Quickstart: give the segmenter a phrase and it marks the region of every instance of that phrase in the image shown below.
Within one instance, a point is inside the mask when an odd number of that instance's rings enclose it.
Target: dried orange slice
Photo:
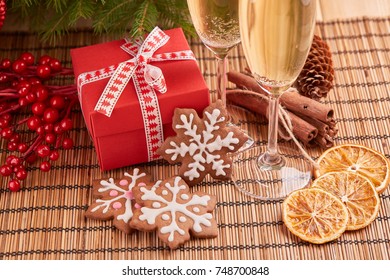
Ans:
[[[314,173],[315,177],[318,177],[326,173],[340,171],[348,171],[357,173],[369,179],[374,185],[378,193],[381,193],[388,187],[390,179],[389,162],[384,155],[370,148],[364,146],[353,144],[346,144],[342,145],[336,146],[327,150],[321,155],[317,161],[319,166]]]
[[[288,229],[295,235],[306,241],[317,244],[320,244],[328,242],[338,238],[346,229],[348,221],[348,211],[345,205],[339,198],[332,194],[323,190],[316,188],[307,188],[295,191],[289,194],[284,201],[282,205],[282,214],[283,220]]]
[[[348,172],[332,172],[323,175],[314,181],[311,187],[318,188],[331,193],[340,198],[341,200],[346,206],[348,210],[349,218],[347,226],[347,230],[356,230],[365,227],[373,221],[377,216],[380,205],[380,200],[377,192],[373,184],[367,178],[356,173]]]

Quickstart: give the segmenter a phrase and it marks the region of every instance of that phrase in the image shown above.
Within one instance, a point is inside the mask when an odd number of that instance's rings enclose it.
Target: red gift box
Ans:
[[[147,143],[146,131],[144,122],[148,107],[144,105],[144,112],[141,108],[134,83],[133,76],[124,89],[109,117],[95,110],[95,106],[98,102],[110,78],[97,79],[83,85],[81,93],[79,88],[79,96],[83,115],[89,132],[93,140],[101,169],[106,170],[112,169],[153,160],[150,156],[150,148]],[[167,91],[163,94],[156,91],[162,124],[163,138],[173,135],[172,118],[175,108],[193,108],[200,114],[209,105],[210,99],[209,92],[199,68],[195,60],[175,60],[154,61],[149,63],[160,68],[165,78],[166,87]],[[101,70],[102,73],[108,70],[107,66],[117,67],[119,63],[130,60],[132,56],[121,48],[125,43],[125,39],[71,50],[71,54],[75,77],[81,77],[88,72]],[[154,55],[163,55],[175,52],[190,51],[189,47],[181,28],[163,31],[169,36],[169,40],[155,51]]]

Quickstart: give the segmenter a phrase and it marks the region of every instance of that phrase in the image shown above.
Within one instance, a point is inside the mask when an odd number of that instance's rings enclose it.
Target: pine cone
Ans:
[[[334,72],[333,65],[330,48],[319,36],[315,35],[313,41],[308,57],[306,61],[303,69],[297,79],[294,85],[302,95],[306,96],[315,100],[319,100],[323,97],[326,97],[329,91],[333,88]]]
[[[0,31],[2,27],[5,19],[6,11],[6,4],[5,0],[0,0]]]

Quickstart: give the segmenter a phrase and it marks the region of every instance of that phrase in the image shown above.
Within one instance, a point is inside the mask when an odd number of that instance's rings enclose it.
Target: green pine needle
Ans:
[[[149,32],[156,26],[166,29],[177,27],[182,27],[184,31],[187,35],[194,36],[195,34],[189,15],[186,0],[105,0],[9,0],[9,12],[19,15],[23,21],[29,20],[29,24],[32,30],[38,31],[43,41],[47,41],[54,43],[71,29],[76,28],[77,24],[80,19],[86,19],[92,21],[92,27],[97,34],[107,33],[121,37],[125,34],[135,37],[142,36]]]
[[[149,32],[155,27],[157,20],[158,16],[158,12],[156,6],[152,0],[144,0],[140,5],[134,14],[135,16],[130,32],[131,38],[136,38],[143,35],[148,32]]]

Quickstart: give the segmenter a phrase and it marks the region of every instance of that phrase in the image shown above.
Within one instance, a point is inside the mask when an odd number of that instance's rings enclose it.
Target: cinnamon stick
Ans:
[[[280,100],[280,104],[285,107],[289,110],[299,114],[306,115],[319,120],[323,122],[329,122],[333,118],[334,110],[325,105],[310,98],[301,95],[294,89],[290,89],[281,95]],[[235,71],[231,71],[226,74],[229,81],[236,84],[237,88],[246,89],[257,92],[261,94],[267,95],[267,93],[261,88],[253,77],[249,75]]]
[[[228,100],[251,111],[259,114],[268,118],[268,99],[260,96],[256,93],[252,91],[244,90],[236,89],[238,90],[227,90],[226,96]],[[291,121],[292,125],[292,131],[295,136],[306,145],[312,144],[318,133],[317,128],[291,112],[287,111],[287,113]],[[283,128],[282,126],[279,126],[279,133],[282,138],[289,140],[290,138],[287,132]]]
[[[310,146],[315,146],[315,144],[319,145],[323,147],[328,148],[332,147],[334,144],[334,140],[332,136],[325,134],[327,135],[322,135],[318,134],[316,138],[307,145]]]
[[[334,111],[329,107],[317,101],[299,94],[296,89],[292,88],[281,95],[280,100],[281,105],[285,108],[292,124],[292,132],[300,141],[309,146],[314,146],[318,145],[325,148],[330,147],[334,145],[334,137],[338,131],[334,117]],[[229,90],[227,94],[227,100],[237,105],[244,107],[249,110],[262,115],[268,117],[267,111],[268,105],[267,93],[263,90],[251,75],[242,73],[235,71],[230,71],[227,75],[229,81],[235,83],[239,90]],[[287,141],[288,135],[281,125],[278,134]]]
[[[317,101],[307,97],[300,95],[296,89],[291,88],[280,96],[280,103],[284,106],[291,111],[316,119],[323,122],[329,122],[333,118],[334,112],[331,108]]]
[[[259,93],[266,94],[263,90],[252,76],[239,72],[231,70],[227,74],[228,81],[229,81],[235,84],[239,88],[257,92]]]
[[[328,124],[321,121],[317,119],[313,118],[311,118],[307,116],[301,114],[297,114],[299,117],[316,127],[318,129],[318,133],[321,135],[325,135],[330,133],[329,132],[330,128]]]

